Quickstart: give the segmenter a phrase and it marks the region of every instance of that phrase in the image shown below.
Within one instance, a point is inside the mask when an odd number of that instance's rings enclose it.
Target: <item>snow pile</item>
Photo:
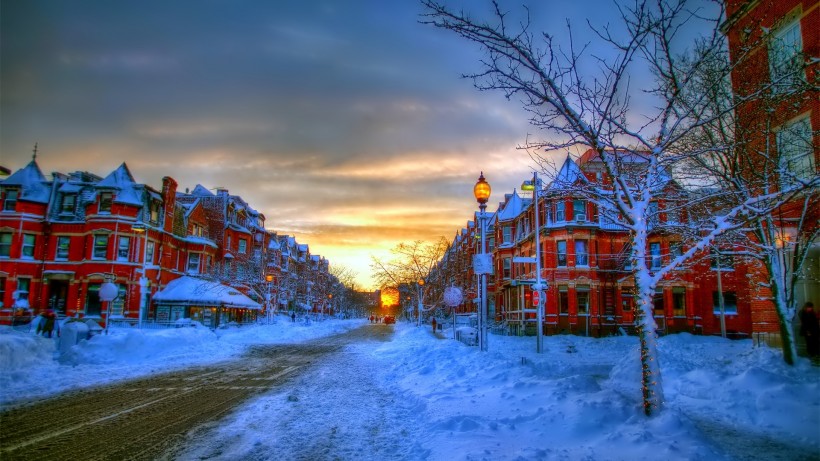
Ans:
[[[545,353],[535,354],[535,338],[490,336],[488,353],[432,333],[429,327],[369,325],[367,321],[328,321],[310,324],[283,322],[273,325],[216,330],[186,328],[158,331],[123,329],[95,337],[72,347],[72,363],[59,363],[55,341],[7,329],[0,330],[2,404],[8,404],[65,390],[191,365],[228,360],[254,345],[305,341],[362,326],[394,331],[391,340],[350,345],[345,355],[304,371],[292,387],[267,393],[249,401],[191,442],[187,460],[223,454],[231,459],[272,459],[299,458],[310,452],[324,459],[497,460],[549,459],[642,460],[820,459],[820,369],[802,357],[794,368],[784,364],[779,350],[753,346],[750,340],[735,341],[683,334],[659,338],[666,408],[651,419],[642,415],[637,337],[588,338],[573,336],[544,337]],[[306,434],[296,445],[287,434]]]

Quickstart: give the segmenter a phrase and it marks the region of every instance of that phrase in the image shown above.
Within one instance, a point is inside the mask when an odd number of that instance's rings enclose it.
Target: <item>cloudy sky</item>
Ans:
[[[138,181],[160,189],[162,176],[175,177],[182,190],[201,184],[208,188],[225,187],[265,215],[269,229],[295,236],[317,253],[358,273],[361,286],[370,287],[370,256],[385,257],[398,242],[453,237],[477,208],[471,189],[482,169],[493,187],[492,205],[532,173],[533,164],[526,152],[515,149],[534,131],[517,101],[508,101],[499,93],[478,92],[461,74],[478,70],[479,49],[453,34],[419,23],[422,7],[414,0],[292,1],[68,1],[4,0],[0,12],[0,115],[0,163],[14,171],[29,162],[33,145],[39,143],[38,163],[45,173],[84,170],[103,176],[125,161]],[[565,19],[606,21],[606,8],[589,8],[591,3],[561,0],[532,9],[533,16],[554,28],[563,27]],[[489,12],[488,1],[468,4],[478,14]]]

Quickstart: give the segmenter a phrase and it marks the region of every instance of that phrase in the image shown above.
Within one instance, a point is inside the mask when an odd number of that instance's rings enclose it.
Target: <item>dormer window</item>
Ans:
[[[100,192],[99,207],[99,212],[104,213],[110,213],[112,206],[113,194],[110,192]]]
[[[16,205],[18,199],[19,193],[19,189],[7,189],[5,194],[3,206],[3,211],[15,211]]]
[[[151,201],[150,206],[149,212],[150,214],[149,219],[152,224],[157,224],[159,221],[160,202],[156,201]]]
[[[77,194],[63,194],[60,210],[61,213],[72,214],[75,212],[76,204]]]

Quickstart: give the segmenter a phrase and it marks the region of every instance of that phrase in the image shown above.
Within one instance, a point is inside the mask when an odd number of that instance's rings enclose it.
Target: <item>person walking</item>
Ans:
[[[58,338],[60,335],[60,331],[59,324],[58,320],[54,311],[49,309],[43,313],[37,327],[37,332],[41,334],[46,337],[51,338],[55,330]]]
[[[811,302],[806,302],[804,306],[801,310],[799,316],[801,324],[800,327],[800,334],[805,337],[807,353],[810,358],[815,359],[820,356],[820,322]]]
[[[435,318],[433,318],[431,322],[432,324],[432,329],[435,334],[436,331],[437,323]]]

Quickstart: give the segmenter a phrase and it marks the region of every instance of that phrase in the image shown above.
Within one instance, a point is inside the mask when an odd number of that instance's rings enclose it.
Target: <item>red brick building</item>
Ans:
[[[247,297],[247,306],[228,307],[209,317],[211,327],[225,321],[247,322],[255,319],[258,311],[268,307],[268,292],[275,292],[282,277],[281,250],[277,249],[278,237],[264,228],[264,217],[240,198],[221,190],[214,195],[200,185],[191,193],[178,193],[176,181],[169,177],[163,178],[161,191],[136,182],[125,163],[104,178],[87,172],[55,173],[48,180],[33,159],[29,164],[0,181],[0,323],[13,323],[18,316],[23,322],[46,309],[52,309],[60,316],[91,318],[103,323],[108,321],[108,306],[104,306],[99,295],[100,286],[107,281],[116,284],[120,293],[110,305],[110,319],[134,323],[141,320],[166,322],[203,312],[202,306],[196,307],[194,299],[172,305],[153,303],[152,298],[172,281],[185,275],[213,279],[229,284]],[[308,268],[326,274],[303,273],[312,279],[316,296],[325,296],[332,281],[326,261]],[[218,267],[227,268],[221,273],[215,271]]]

